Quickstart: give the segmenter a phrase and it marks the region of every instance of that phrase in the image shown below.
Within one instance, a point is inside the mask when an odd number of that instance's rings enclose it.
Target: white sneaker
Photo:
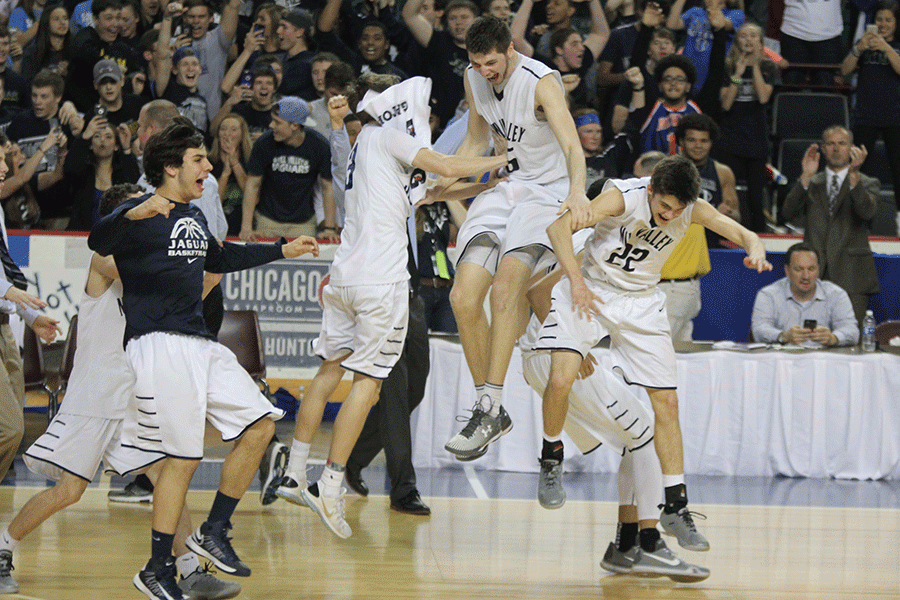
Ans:
[[[353,532],[344,518],[344,501],[346,489],[342,488],[338,497],[330,497],[321,495],[317,482],[306,488],[302,488],[301,495],[306,504],[317,513],[324,524],[336,535],[344,539],[349,538]]]

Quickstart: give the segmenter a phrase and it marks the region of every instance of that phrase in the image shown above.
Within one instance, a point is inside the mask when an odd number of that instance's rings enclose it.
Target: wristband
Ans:
[[[731,76],[730,78],[732,83],[737,84],[741,84],[743,80],[742,79],[742,78],[734,76]]]
[[[640,92],[644,91],[645,88],[643,87],[639,88],[633,88],[633,92]]]

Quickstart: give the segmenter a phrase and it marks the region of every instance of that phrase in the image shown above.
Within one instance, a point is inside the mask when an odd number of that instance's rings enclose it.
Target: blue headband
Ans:
[[[578,117],[574,119],[575,124],[577,128],[587,124],[600,124],[599,115],[595,113],[589,113]]]

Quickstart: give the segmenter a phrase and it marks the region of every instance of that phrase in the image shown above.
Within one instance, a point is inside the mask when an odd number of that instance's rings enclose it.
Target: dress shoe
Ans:
[[[360,496],[367,497],[369,493],[369,490],[367,485],[361,476],[361,473],[348,467],[345,472],[345,480],[348,487]]]
[[[416,515],[421,515],[426,516],[431,514],[431,510],[422,500],[417,490],[413,490],[406,496],[399,500],[392,500],[390,506],[392,510],[402,513]]]

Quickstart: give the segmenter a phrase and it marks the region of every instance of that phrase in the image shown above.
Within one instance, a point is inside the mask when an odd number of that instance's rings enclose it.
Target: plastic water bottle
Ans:
[[[875,335],[875,330],[876,324],[872,310],[867,310],[863,323],[861,333],[861,348],[862,352],[874,352],[876,346]]]

